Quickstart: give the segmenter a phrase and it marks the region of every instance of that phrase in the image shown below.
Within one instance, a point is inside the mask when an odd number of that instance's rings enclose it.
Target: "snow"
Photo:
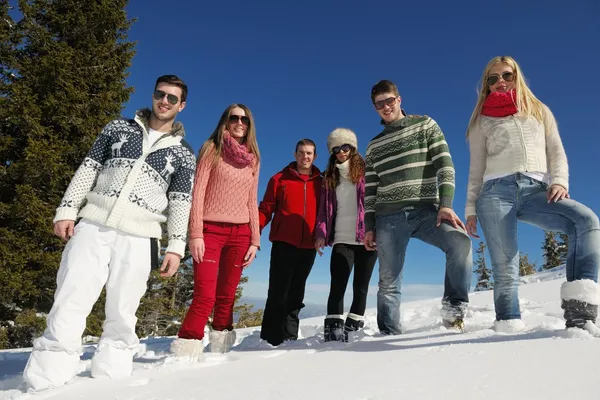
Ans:
[[[560,288],[565,276],[559,270],[543,272],[528,278],[531,283],[520,286],[521,306],[524,328],[516,333],[498,333],[493,330],[494,315],[491,291],[473,293],[467,315],[465,333],[444,329],[439,316],[440,299],[423,300],[402,304],[405,335],[383,336],[377,333],[375,310],[368,310],[363,331],[351,334],[349,343],[324,343],[322,339],[323,317],[301,320],[301,339],[283,344],[275,348],[259,340],[258,328],[238,329],[235,349],[226,355],[206,353],[202,362],[192,363],[175,359],[168,352],[172,337],[149,338],[142,341],[135,358],[133,375],[125,380],[91,379],[89,369],[95,345],[85,345],[82,360],[83,372],[66,386],[35,394],[24,393],[21,375],[31,349],[0,351],[0,399],[83,399],[87,400],[114,399],[124,400],[151,399],[159,400],[178,399],[330,399],[376,400],[393,398],[461,400],[472,399],[595,399],[600,391],[596,369],[600,359],[600,340],[579,329],[565,330],[560,307]]]

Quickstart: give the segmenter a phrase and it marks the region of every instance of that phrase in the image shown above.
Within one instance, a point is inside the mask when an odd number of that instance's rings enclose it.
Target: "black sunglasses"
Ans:
[[[376,110],[380,110],[384,108],[386,106],[384,105],[391,106],[395,103],[397,97],[391,97],[380,101],[374,102],[374,106]]]
[[[228,120],[230,124],[231,123],[237,123],[239,120],[243,125],[248,126],[249,126],[250,122],[250,118],[246,116],[234,115],[230,115]]]
[[[166,96],[169,103],[173,105],[177,104],[179,102],[179,98],[175,95],[169,94],[161,90],[158,90],[154,91],[153,96],[155,100],[160,101]]]
[[[351,151],[352,147],[350,144],[344,144],[340,146],[336,146],[332,148],[332,152],[335,156],[336,155],[342,151],[345,152]]]
[[[499,80],[501,77],[504,81],[508,82],[512,82],[515,78],[515,74],[512,72],[505,72],[500,75],[495,74],[487,77],[486,82],[488,86],[492,86],[496,84]]]

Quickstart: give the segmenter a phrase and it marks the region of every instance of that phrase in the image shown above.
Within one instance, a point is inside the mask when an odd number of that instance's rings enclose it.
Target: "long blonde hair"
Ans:
[[[490,93],[490,89],[486,82],[492,67],[497,64],[504,63],[511,67],[515,75],[516,104],[518,112],[522,115],[527,116],[532,116],[540,122],[543,122],[543,104],[536,97],[528,87],[522,71],[517,62],[511,56],[498,56],[490,60],[485,68],[478,87],[478,100],[470,119],[467,131],[467,136],[481,114],[483,105],[487,97]]]
[[[213,163],[216,164],[220,158],[223,146],[223,140],[224,134],[231,112],[235,108],[240,108],[244,110],[246,115],[250,121],[245,137],[242,140],[242,144],[246,144],[249,150],[255,157],[255,168],[260,162],[260,155],[256,137],[256,132],[254,119],[250,110],[246,105],[234,103],[227,107],[221,116],[217,125],[217,126],[211,135],[205,142],[200,150],[198,160],[202,159],[205,156],[213,149]]]

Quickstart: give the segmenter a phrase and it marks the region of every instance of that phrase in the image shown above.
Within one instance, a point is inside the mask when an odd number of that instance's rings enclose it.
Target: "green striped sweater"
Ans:
[[[425,203],[451,207],[454,194],[455,170],[444,134],[434,120],[427,116],[411,115],[386,125],[383,131],[369,142],[366,152],[365,226],[367,231],[375,231],[375,216],[392,214],[408,206],[413,206]]]

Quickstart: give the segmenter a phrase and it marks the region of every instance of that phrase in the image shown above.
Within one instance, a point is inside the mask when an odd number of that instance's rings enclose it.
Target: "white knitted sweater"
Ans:
[[[566,155],[559,134],[556,121],[550,109],[544,105],[544,117],[542,123],[532,117],[525,117],[518,114],[505,117],[496,117],[480,116],[477,121],[469,132],[470,158],[470,165],[465,215],[469,216],[476,215],[475,204],[485,178],[520,172],[541,172],[549,175],[551,185],[557,184],[568,190],[568,165]]]

